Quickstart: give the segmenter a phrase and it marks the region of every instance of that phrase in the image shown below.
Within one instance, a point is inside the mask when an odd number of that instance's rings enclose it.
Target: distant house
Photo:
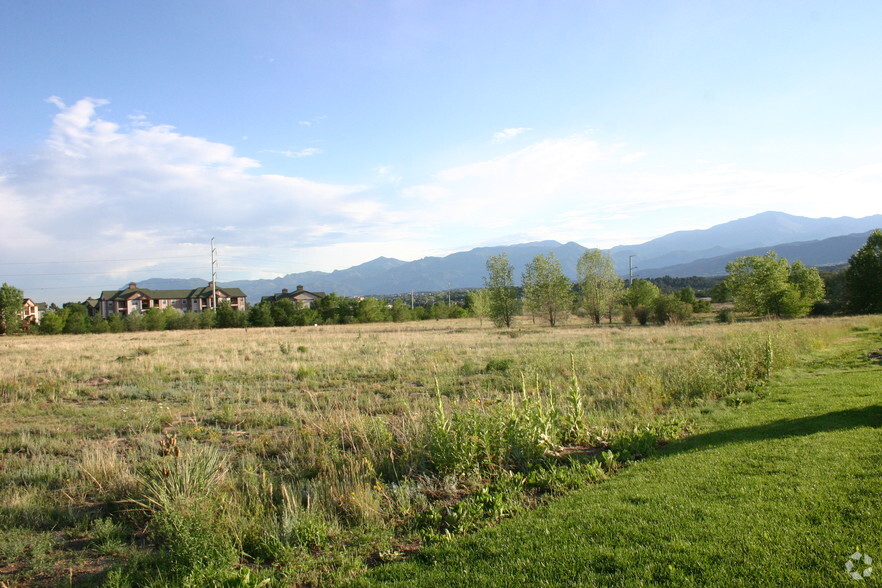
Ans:
[[[93,317],[100,314],[101,307],[100,306],[100,300],[90,297],[82,303],[86,307],[88,316]]]
[[[39,325],[41,319],[47,308],[46,303],[37,303],[29,298],[24,298],[21,313],[21,318],[22,322],[32,325]]]
[[[184,312],[200,312],[214,308],[213,303],[213,287],[211,283],[204,287],[194,289],[158,290],[139,288],[133,281],[126,289],[103,291],[97,302],[98,312],[105,318],[115,314],[124,315],[146,311],[152,308],[175,308]],[[246,310],[246,295],[241,289],[216,286],[217,304],[227,300],[233,309]]]
[[[325,292],[309,292],[305,290],[302,285],[298,285],[294,292],[289,292],[288,289],[282,289],[281,293],[271,295],[262,297],[262,302],[274,302],[285,299],[289,299],[297,305],[298,304],[304,308],[311,308],[314,302],[326,296]]]

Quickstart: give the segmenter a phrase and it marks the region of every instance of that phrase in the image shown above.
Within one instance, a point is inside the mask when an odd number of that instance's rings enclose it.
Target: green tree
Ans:
[[[712,288],[710,294],[712,302],[720,303],[731,302],[733,298],[732,292],[729,289],[728,285],[725,280]]]
[[[152,307],[144,315],[144,329],[151,331],[158,331],[165,330],[167,325],[167,317],[161,309],[157,307]]]
[[[216,326],[219,328],[241,328],[246,326],[246,317],[245,313],[237,309],[233,308],[228,300],[222,300],[218,305],[216,313]]]
[[[107,319],[108,328],[111,333],[119,333],[124,332],[126,328],[126,324],[125,320],[121,315],[117,313],[112,313]]]
[[[694,289],[690,286],[686,286],[675,293],[677,299],[694,307],[697,301]]]
[[[40,334],[48,334],[53,335],[62,333],[64,329],[67,313],[64,309],[56,309],[58,310],[47,311],[43,316],[40,323],[39,330]]]
[[[846,278],[846,272],[847,268],[836,269],[823,271],[819,270],[819,273],[824,282],[825,296],[825,300],[816,304],[812,311],[813,314],[830,315],[842,313],[846,308],[847,299]]]
[[[392,306],[390,310],[391,319],[395,322],[403,322],[411,319],[411,310],[399,299],[397,298],[392,302]]]
[[[846,310],[851,313],[882,313],[882,230],[877,229],[871,233],[866,242],[849,260],[849,264],[845,273],[846,299]]]
[[[89,328],[90,332],[100,334],[109,332],[110,329],[107,321],[100,315],[96,315],[89,318],[90,326]]]
[[[564,274],[559,262],[553,252],[547,255],[539,254],[526,266],[523,278],[523,285],[525,304],[529,311],[537,315],[543,316],[549,323],[553,327],[567,318],[572,308],[573,298],[572,286],[569,280]]]
[[[271,312],[275,326],[294,326],[296,323],[296,309],[292,300],[288,299],[281,299],[272,303],[271,308]]]
[[[340,324],[345,322],[347,317],[352,317],[352,311],[351,306],[348,300],[333,292],[320,299],[318,306],[318,310],[326,324]]]
[[[626,290],[623,298],[625,303],[629,306],[636,309],[639,306],[650,308],[654,301],[660,294],[659,288],[654,284],[646,280],[636,279],[632,283]]]
[[[375,298],[365,298],[358,302],[356,317],[357,321],[363,323],[382,322],[390,319],[384,304]]]
[[[741,257],[727,264],[726,288],[731,292],[737,309],[759,316],[798,317],[807,315],[814,304],[822,299],[824,294],[824,284],[816,269],[808,268],[798,261],[790,265],[786,259],[780,257],[773,251],[769,251],[765,256]]]
[[[186,323],[183,319],[184,315],[189,313],[185,313],[181,310],[168,305],[167,307],[162,310],[164,328],[169,330],[181,328],[182,323]]]
[[[489,299],[489,316],[497,326],[510,328],[514,317],[519,311],[519,302],[517,296],[517,289],[514,283],[514,268],[505,252],[489,258],[486,263],[487,275],[484,280]]]
[[[692,305],[684,301],[674,294],[659,295],[653,302],[653,315],[657,323],[661,325],[672,323],[681,323],[687,320],[691,317],[693,310]]]
[[[126,330],[130,332],[138,332],[144,330],[144,315],[139,311],[134,311],[125,316]]]
[[[601,323],[601,316],[606,313],[611,323],[613,310],[618,304],[622,295],[624,282],[615,272],[614,264],[610,255],[597,249],[592,249],[584,252],[578,261],[577,266],[578,283],[580,287],[582,308],[593,318],[596,324]]]
[[[216,314],[215,310],[211,309],[207,309],[198,313],[197,323],[199,329],[211,329],[215,327],[216,323]]]
[[[263,301],[251,307],[248,311],[248,322],[251,326],[258,327],[271,327],[275,325],[270,302]]]
[[[483,319],[490,316],[490,298],[487,289],[478,289],[480,290],[471,291],[466,294],[466,306],[473,315],[478,318],[481,326],[483,325]]]
[[[64,303],[64,310],[66,314],[65,324],[63,329],[63,333],[68,334],[85,334],[91,332],[91,321],[89,320],[87,308],[83,304],[77,303]]]
[[[12,334],[18,332],[21,327],[21,313],[24,303],[23,292],[20,290],[4,282],[0,288],[0,334]]]

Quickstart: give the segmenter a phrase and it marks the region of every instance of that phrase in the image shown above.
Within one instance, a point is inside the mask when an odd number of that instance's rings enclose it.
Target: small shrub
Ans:
[[[492,359],[487,362],[485,369],[485,373],[507,373],[511,369],[514,364],[514,360],[510,359]]]
[[[644,326],[648,324],[651,313],[651,309],[643,305],[639,305],[633,309],[634,315],[640,325]]]
[[[655,300],[653,306],[653,313],[655,321],[661,325],[672,323],[677,324],[684,322],[690,318],[693,311],[692,305],[679,299],[673,295],[662,295]]]
[[[108,517],[92,521],[91,530],[92,538],[90,542],[93,547],[100,553],[106,555],[112,555],[119,554],[124,551],[128,534],[124,526]]]
[[[728,308],[719,311],[716,316],[717,322],[724,324],[732,324],[736,322],[736,317],[734,309]]]
[[[697,299],[693,304],[693,309],[695,313],[707,313],[712,310],[711,301],[704,299]]]
[[[473,376],[478,374],[482,372],[481,367],[477,363],[470,359],[466,359],[460,367],[458,371],[460,375],[465,376]]]
[[[208,580],[237,561],[239,552],[233,542],[233,536],[224,517],[223,501],[218,491],[225,471],[224,459],[217,449],[209,446],[186,447],[179,455],[168,455],[148,463],[142,476],[143,492],[140,498],[131,500],[148,518],[149,537],[159,548],[164,567],[183,584],[211,584]]]

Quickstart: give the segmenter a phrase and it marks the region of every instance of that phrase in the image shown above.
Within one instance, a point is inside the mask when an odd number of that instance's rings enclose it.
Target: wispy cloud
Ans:
[[[423,220],[415,213],[413,224],[427,236],[440,233],[442,227],[456,226],[461,235],[471,234],[486,241],[488,233],[528,235],[533,239],[573,240],[591,246],[605,246],[637,242],[674,230],[706,225],[708,217],[721,222],[767,210],[772,204],[789,212],[809,216],[825,215],[825,203],[832,193],[840,196],[842,213],[859,216],[879,213],[873,195],[882,189],[880,166],[862,166],[846,172],[829,173],[815,170],[776,172],[742,168],[731,163],[674,168],[661,166],[646,153],[621,144],[603,144],[588,134],[575,134],[568,137],[540,141],[498,157],[440,170],[429,183],[406,188],[401,194],[420,203]]]
[[[403,177],[395,171],[394,167],[387,165],[376,166],[374,171],[379,179],[383,182],[391,184],[399,184],[403,181]]]
[[[826,204],[834,195],[841,214],[860,216],[878,213],[877,197],[882,190],[882,164],[866,163],[832,173],[814,169],[777,172],[745,168],[734,163],[695,163],[694,157],[676,167],[659,163],[659,155],[627,144],[605,143],[589,132],[535,141],[496,156],[438,170],[424,182],[407,184],[399,167],[384,164],[371,170],[373,186],[336,184],[264,172],[258,160],[238,155],[232,146],[188,135],[136,113],[124,127],[98,115],[106,100],[87,98],[68,105],[55,96],[47,101],[58,108],[42,149],[6,166],[0,174],[0,263],[57,260],[129,259],[100,265],[116,282],[136,277],[205,275],[205,271],[161,261],[187,255],[203,255],[212,235],[230,251],[248,251],[252,257],[293,250],[292,257],[322,269],[347,267],[379,255],[410,259],[440,252],[453,244],[464,247],[503,241],[514,235],[525,240],[553,239],[603,247],[642,241],[675,229],[708,226],[708,217],[720,222],[774,208],[808,216],[830,215]],[[303,157],[317,153],[299,150],[279,154]],[[62,278],[65,287],[86,278]],[[279,267],[278,273],[296,272],[296,267]],[[236,277],[254,277],[246,270]]]
[[[228,246],[310,244],[308,236],[313,227],[330,227],[342,236],[351,226],[382,225],[386,216],[381,203],[367,196],[365,186],[322,183],[300,178],[260,172],[260,162],[237,155],[231,146],[181,134],[169,125],[153,125],[138,114],[128,129],[100,117],[97,110],[108,101],[88,98],[69,105],[54,97],[48,101],[59,108],[43,148],[26,159],[8,166],[8,173],[0,178],[0,199],[4,204],[4,214],[0,215],[0,261],[38,259],[161,258],[196,249],[201,251],[211,236],[220,236]],[[271,232],[263,230],[270,225],[285,229]],[[303,149],[301,157],[315,153]]]
[[[299,120],[298,125],[307,127],[316,125],[322,122],[327,118],[324,114],[310,119]]]
[[[531,130],[533,129],[522,127],[516,128],[507,128],[501,131],[494,133],[493,137],[494,141],[499,142],[505,141],[511,139]]]
[[[322,153],[322,150],[318,148],[306,148],[298,150],[265,150],[265,152],[277,154],[290,158],[302,158],[317,155]]]

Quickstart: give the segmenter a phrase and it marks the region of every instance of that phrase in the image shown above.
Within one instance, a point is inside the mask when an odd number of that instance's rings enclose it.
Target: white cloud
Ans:
[[[522,127],[517,128],[507,128],[501,131],[494,133],[493,137],[494,141],[500,142],[505,141],[511,139],[533,129]]]
[[[8,279],[10,263],[71,260],[71,273],[99,266],[105,275],[62,277],[65,286],[80,283],[92,288],[67,300],[94,294],[104,285],[156,276],[178,277],[207,276],[207,242],[214,235],[220,247],[260,257],[291,250],[291,265],[239,264],[242,273],[224,280],[299,271],[303,262],[324,270],[348,267],[380,255],[408,259],[494,242],[552,239],[605,247],[638,242],[678,229],[701,227],[771,209],[809,216],[861,216],[879,213],[878,195],[882,186],[882,164],[870,162],[837,171],[805,170],[768,172],[728,163],[688,161],[663,167],[657,154],[619,143],[605,144],[586,133],[537,141],[495,157],[441,169],[422,183],[407,185],[400,170],[384,164],[371,170],[375,186],[333,184],[262,172],[259,161],[238,155],[231,146],[183,134],[171,126],[151,123],[144,114],[131,115],[125,127],[100,117],[98,111],[107,101],[87,98],[69,106],[56,96],[47,101],[58,108],[42,150],[5,168],[0,178],[0,279],[26,288],[28,283],[56,286],[60,278]],[[59,270],[34,264],[18,273],[51,273]],[[82,262],[107,259],[128,260],[89,265]]]
[[[376,167],[374,171],[379,179],[384,182],[392,184],[399,184],[403,181],[403,177],[400,174],[396,173],[392,166],[384,165]]]
[[[264,150],[267,152],[276,154],[291,158],[300,158],[314,156],[322,153],[322,150],[318,148],[306,148],[298,150]]]
[[[733,163],[672,168],[647,162],[646,151],[629,151],[626,144],[602,144],[583,133],[563,138],[543,140],[494,158],[441,170],[428,183],[403,189],[402,196],[420,201],[421,207],[412,224],[426,235],[442,235],[454,225],[459,236],[472,235],[475,242],[487,242],[490,234],[523,236],[532,239],[573,240],[587,245],[608,247],[616,244],[635,243],[679,229],[709,225],[775,208],[807,217],[829,215],[831,194],[838,198],[839,211],[831,216],[878,214],[877,195],[882,185],[882,165],[867,165],[843,172],[831,173],[815,170],[774,172],[744,169]]]
[[[211,236],[218,236],[227,245],[259,244],[265,247],[322,240],[322,232],[313,232],[312,227],[329,227],[339,241],[351,225],[384,224],[384,206],[366,196],[364,186],[321,183],[302,178],[259,173],[260,162],[237,155],[231,146],[181,134],[169,125],[150,125],[142,115],[136,115],[129,130],[98,116],[97,109],[108,101],[86,98],[68,106],[55,97],[47,100],[61,110],[54,116],[48,139],[41,151],[11,166],[8,174],[0,178],[0,198],[5,212],[0,217],[0,263],[13,261],[142,258],[158,259],[195,250],[201,254]],[[106,264],[105,271],[131,270],[131,264]],[[268,224],[278,228],[273,232],[263,231]],[[150,267],[147,261],[138,267]]]

